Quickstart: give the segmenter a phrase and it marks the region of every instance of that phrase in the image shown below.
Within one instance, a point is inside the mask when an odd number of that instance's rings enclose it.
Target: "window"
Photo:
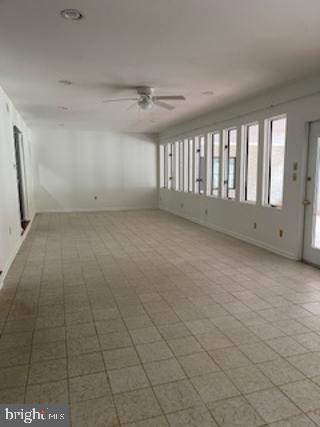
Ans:
[[[265,199],[265,204],[274,207],[282,207],[283,197],[284,175],[285,155],[286,133],[286,117],[281,116],[266,121],[266,175],[265,180],[266,184]]]
[[[188,159],[189,159],[188,153],[189,141],[190,140],[186,139],[183,142],[183,190],[184,192],[188,192],[188,185],[189,167],[189,163]]]
[[[259,137],[259,123],[253,123],[244,127],[244,177],[243,200],[246,201],[256,203],[257,197],[257,188],[258,166],[258,159]]]
[[[180,157],[179,142],[175,142],[174,145],[174,159],[173,157],[174,165],[174,172],[173,189],[177,191],[179,191],[180,185]]]
[[[200,136],[195,138],[195,187],[195,193],[200,194],[204,194],[205,182],[205,140],[204,136]]]
[[[193,141],[191,138],[188,142],[188,191],[191,192],[193,191]]]
[[[182,141],[181,140],[178,144],[179,158],[179,191],[183,191],[184,189],[184,145]]]
[[[173,160],[174,154],[174,145],[172,144],[167,144],[166,148],[167,148],[167,173],[167,188],[169,189],[173,189],[173,182],[174,164]]]
[[[160,145],[159,150],[160,160],[159,167],[160,173],[159,182],[160,188],[166,188],[165,179],[165,149],[164,145]]]
[[[237,163],[237,129],[228,129],[225,134],[226,139],[225,144],[225,153],[224,162],[225,160],[224,169],[224,197],[230,199],[235,199],[236,193],[236,185]]]
[[[210,133],[211,145],[211,176],[210,183],[211,187],[210,190],[210,194],[215,197],[219,197],[220,177],[220,133],[212,133],[211,135]]]

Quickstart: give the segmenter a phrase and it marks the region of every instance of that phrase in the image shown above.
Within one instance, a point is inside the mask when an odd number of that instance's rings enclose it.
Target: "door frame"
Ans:
[[[22,229],[24,230],[29,221],[29,214],[28,193],[26,175],[25,159],[24,144],[23,134],[16,125],[13,126],[14,146],[15,166],[17,183],[18,199],[20,215],[21,225]],[[19,176],[21,181],[19,184]]]
[[[320,264],[315,263],[306,259],[305,258],[305,251],[306,227],[306,211],[309,206],[304,206],[303,201],[307,199],[308,195],[308,181],[309,163],[309,159],[311,147],[311,127],[313,123],[320,122],[320,118],[309,121],[305,123],[305,141],[306,143],[303,152],[303,159],[301,171],[303,178],[303,193],[301,201],[302,217],[302,227],[300,251],[300,258],[303,263],[307,264],[320,269]],[[313,194],[314,199],[315,194]]]

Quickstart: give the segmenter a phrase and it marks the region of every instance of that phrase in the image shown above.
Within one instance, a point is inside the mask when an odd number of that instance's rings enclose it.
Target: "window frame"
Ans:
[[[194,138],[189,138],[188,141],[188,191],[189,193],[193,193],[194,183],[194,157]]]
[[[238,181],[237,177],[238,171],[238,155],[239,151],[238,146],[239,132],[237,125],[223,130],[223,193],[222,195],[223,199],[228,200],[234,201],[237,199],[238,189]],[[236,131],[236,156],[230,156],[230,134],[232,131]],[[230,161],[231,158],[234,159],[234,187],[230,188],[229,185]],[[234,197],[229,197],[229,191],[234,189],[235,193]]]
[[[208,155],[210,161],[209,164],[209,175],[208,180],[209,178],[208,194],[210,197],[217,198],[221,197],[221,193],[222,161],[221,162],[222,156],[222,136],[221,131],[213,131],[208,134],[208,140],[209,144]],[[219,160],[218,183],[217,189],[213,185],[214,183],[214,172],[215,174],[214,162],[215,158]],[[214,155],[215,151],[215,137],[217,136],[219,137],[218,146],[218,157]],[[218,192],[214,193],[215,189]]]
[[[242,125],[242,158],[241,187],[241,202],[256,205],[258,200],[259,173],[260,144],[260,123],[258,120]],[[257,148],[257,157],[256,162],[257,160],[256,179],[256,194],[255,201],[247,199],[248,195],[248,171],[249,161],[248,163],[249,155],[249,128],[252,126],[258,126],[258,132],[257,141],[258,141]]]
[[[265,131],[264,144],[264,157],[263,161],[264,165],[264,173],[263,196],[263,206],[275,209],[281,210],[283,207],[285,184],[286,153],[287,149],[287,133],[288,123],[287,114],[283,113],[283,114],[276,115],[268,118],[264,120]],[[282,120],[283,118],[285,121],[285,127],[284,150],[283,168],[282,177],[282,190],[281,205],[275,205],[270,203],[272,174],[271,159],[272,161],[272,123],[277,120]]]

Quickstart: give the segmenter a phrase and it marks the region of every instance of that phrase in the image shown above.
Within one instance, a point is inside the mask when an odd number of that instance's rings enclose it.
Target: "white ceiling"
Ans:
[[[63,125],[70,127],[108,129],[132,132],[159,131],[173,124],[289,81],[302,78],[320,70],[320,2],[316,0],[62,0],[0,0],[0,83],[30,126],[57,127]],[[157,88],[157,94],[184,94],[187,102],[175,102],[176,109],[172,112],[155,108],[149,112],[142,112],[135,108],[127,109],[131,103],[103,104],[104,99],[135,94],[131,89],[119,90],[123,86],[151,85]],[[65,8],[78,8],[86,17],[77,23],[63,20],[58,12]],[[72,80],[73,86],[64,86],[57,82],[62,79]],[[203,91],[214,91],[214,96],[204,96]],[[67,106],[69,111],[60,110],[58,106]]]

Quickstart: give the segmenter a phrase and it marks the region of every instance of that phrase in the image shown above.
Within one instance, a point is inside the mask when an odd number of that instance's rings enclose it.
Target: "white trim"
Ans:
[[[290,252],[277,248],[273,246],[251,238],[239,233],[233,232],[227,229],[210,224],[206,222],[193,217],[162,206],[158,208],[174,215],[178,216],[205,227],[224,234],[255,246],[259,247],[268,251],[290,259],[297,261],[301,260],[297,255],[292,252]]]
[[[159,209],[158,205],[157,204],[153,206],[141,206],[137,207],[127,206],[112,207],[90,208],[75,208],[53,209],[46,209],[37,211],[37,214],[54,213],[70,213],[93,212],[114,211],[120,211],[141,210],[154,210]]]

